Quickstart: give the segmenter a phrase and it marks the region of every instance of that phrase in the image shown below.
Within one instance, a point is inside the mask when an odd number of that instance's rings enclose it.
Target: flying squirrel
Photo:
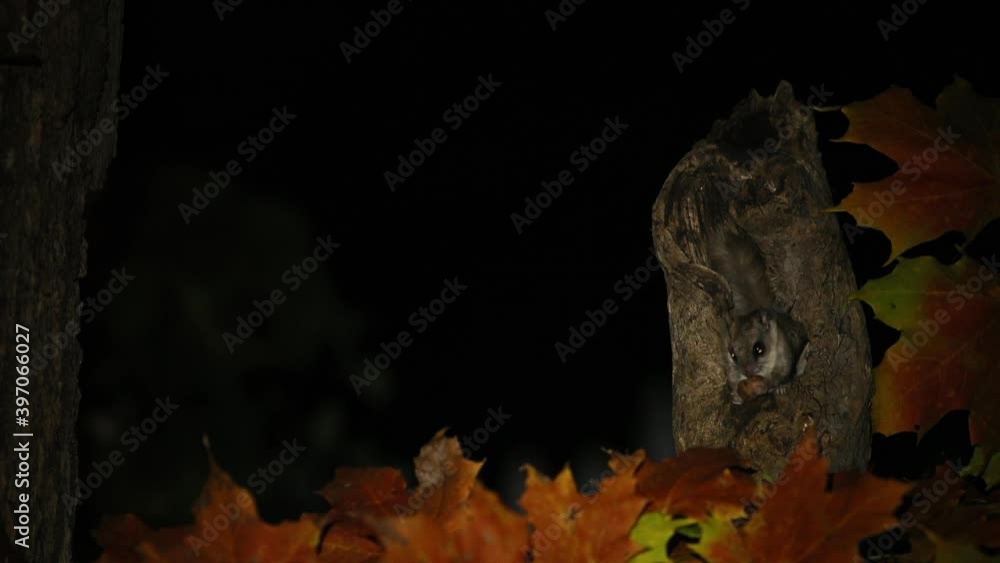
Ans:
[[[805,349],[808,344],[805,330],[785,312],[776,309],[775,298],[769,283],[764,259],[758,247],[744,231],[726,232],[719,231],[712,234],[708,242],[709,266],[726,280],[730,287],[733,299],[732,319],[724,336],[728,383],[732,393],[732,402],[737,405],[761,395],[773,392],[780,395],[785,389],[789,379],[802,373],[805,367]]]

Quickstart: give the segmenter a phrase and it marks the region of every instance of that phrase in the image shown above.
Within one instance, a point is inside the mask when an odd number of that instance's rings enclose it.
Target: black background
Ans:
[[[891,2],[807,3],[722,2],[641,4],[588,0],[553,30],[544,12],[558,9],[558,1],[514,4],[402,1],[403,10],[348,63],[341,48],[388,3],[245,2],[220,18],[209,1],[190,8],[171,3],[128,2],[121,86],[130,92],[156,64],[170,75],[122,121],[109,187],[88,200],[89,275],[81,281],[84,299],[105,288],[113,270],[123,268],[136,279],[82,330],[81,476],[118,448],[126,460],[79,508],[77,550],[84,561],[98,554],[90,534],[104,514],[135,512],[155,526],[186,524],[209,467],[201,436],[209,436],[214,457],[240,483],[278,456],[283,440],[296,440],[308,449],[257,498],[263,518],[274,521],[324,509],[316,492],[341,464],[409,466],[421,446],[443,427],[462,437],[481,427],[493,407],[512,416],[472,457],[486,460],[483,479],[512,502],[519,496],[523,462],[552,474],[568,461],[583,480],[599,471],[606,458],[600,447],[670,456],[670,355],[665,286],[659,271],[625,303],[614,284],[643,265],[649,254],[652,204],[673,165],[753,88],[768,96],[783,78],[803,101],[814,85],[832,93],[830,106],[868,98],[893,85],[908,87],[927,104],[959,75],[984,95],[997,96],[995,24],[975,8],[929,0],[886,40],[875,23],[892,15]],[[846,119],[835,111],[817,116],[825,164],[837,201],[850,191],[852,181],[872,181],[894,171],[890,160],[865,147],[829,143],[846,130]],[[281,273],[311,253],[317,237],[328,235],[342,246],[232,355],[221,338],[274,289],[286,289]],[[234,157],[241,142],[267,124],[273,109],[285,107],[297,117],[187,225],[177,209]],[[359,398],[348,379],[402,329],[414,334],[413,342]],[[940,444],[915,452],[911,436],[876,441],[876,467],[901,475],[936,453]],[[848,245],[860,284],[887,271],[888,241],[870,231]],[[563,364],[553,347],[609,297],[621,308]],[[510,218],[563,169],[573,170],[574,182],[519,235]],[[382,175],[439,126],[448,138],[392,193]],[[728,7],[736,19],[680,73],[671,56]],[[419,335],[407,319],[455,277],[469,288]],[[181,405],[135,452],[122,446],[120,434],[152,413],[156,397]],[[568,159],[617,115],[629,128],[581,173]],[[443,118],[444,111],[474,92],[481,75],[502,83],[456,131]],[[965,455],[968,439],[959,413],[939,442]],[[871,321],[876,362],[895,332]],[[928,248],[951,260],[959,236],[947,236]]]

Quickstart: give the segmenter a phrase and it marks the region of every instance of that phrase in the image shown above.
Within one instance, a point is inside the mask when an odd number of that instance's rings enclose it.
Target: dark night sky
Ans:
[[[220,20],[210,2],[189,9],[166,3],[128,2],[121,86],[130,92],[156,64],[169,75],[120,123],[117,155],[108,188],[89,199],[89,274],[80,287],[85,298],[105,287],[114,270],[124,268],[136,279],[82,332],[81,472],[119,448],[127,460],[80,509],[79,548],[84,559],[97,553],[87,534],[102,513],[136,512],[155,525],[183,524],[208,470],[201,436],[209,435],[217,461],[240,482],[278,455],[283,440],[297,439],[308,450],[257,498],[264,517],[273,521],[324,507],[312,492],[331,479],[336,465],[408,465],[423,444],[445,425],[460,436],[480,428],[492,407],[512,415],[473,457],[488,458],[483,474],[487,484],[516,499],[519,464],[530,462],[551,475],[568,460],[587,477],[604,461],[600,446],[669,455],[670,359],[665,287],[659,271],[626,301],[614,284],[643,265],[649,255],[652,204],[673,165],[753,88],[768,96],[784,78],[804,100],[813,85],[832,92],[830,105],[868,98],[892,85],[908,87],[927,103],[958,74],[986,95],[997,96],[994,22],[949,2],[928,1],[885,41],[876,22],[892,15],[890,2],[766,4],[758,0],[641,4],[589,0],[552,30],[544,12],[559,9],[557,0],[525,4],[401,1],[402,10],[348,64],[340,47],[388,3],[242,3]],[[281,273],[310,254],[321,236],[341,245],[232,355],[221,337],[274,289],[288,289]],[[893,167],[868,149],[825,142],[820,146],[837,199],[848,193],[851,183],[887,175]],[[359,398],[348,379],[403,329],[414,341]],[[563,364],[553,347],[607,299],[615,299],[619,310]],[[133,453],[122,447],[119,434],[151,414],[155,399],[168,396],[181,407]],[[571,170],[574,181],[519,235],[510,218],[563,170]],[[235,158],[243,170],[187,225],[177,208]],[[382,174],[440,126],[448,137],[392,192]],[[681,73],[670,56],[727,8],[736,17]],[[879,274],[889,246],[879,233],[870,233],[850,246],[860,282]],[[408,320],[455,278],[469,287],[422,333]],[[617,116],[628,128],[581,172],[571,156]],[[250,163],[238,147],[268,123],[274,107],[296,115]],[[446,110],[475,92],[481,76],[500,84],[456,129]],[[847,121],[833,112],[819,117],[823,140],[842,135]],[[876,339],[892,337],[876,327]]]

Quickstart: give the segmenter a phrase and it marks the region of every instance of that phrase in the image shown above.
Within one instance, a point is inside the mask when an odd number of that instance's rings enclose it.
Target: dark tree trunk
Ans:
[[[72,493],[78,472],[76,429],[79,394],[77,379],[82,355],[72,327],[79,326],[77,307],[80,301],[78,279],[85,274],[86,258],[84,207],[86,193],[103,187],[115,147],[117,121],[112,106],[118,94],[123,1],[89,2],[57,0],[1,0],[0,27],[5,36],[0,48],[0,341],[0,491],[2,499],[3,554],[13,561],[64,563],[70,561],[75,511],[62,503],[63,494]],[[43,368],[29,370],[27,427],[15,423],[16,349],[15,324],[27,326],[32,364],[43,352],[54,357]],[[13,543],[21,536],[14,531],[21,494],[30,494],[28,550]],[[19,447],[28,441],[28,486],[17,486]],[[70,147],[80,147],[80,162],[70,158]],[[13,433],[32,433],[31,437],[14,437]]]
[[[653,210],[655,247],[666,276],[673,359],[673,429],[678,453],[694,446],[731,447],[772,475],[779,471],[806,428],[813,425],[833,470],[865,467],[869,456],[871,432],[870,403],[873,391],[868,340],[861,305],[848,299],[857,286],[835,216],[824,212],[833,202],[818,150],[812,112],[794,100],[791,86],[783,82],[771,98],[761,98],[755,91],[735,108],[729,119],[716,122],[707,138],[701,141],[676,165],[664,184]],[[717,225],[732,228],[732,222],[748,233],[762,250],[779,304],[806,328],[810,342],[806,369],[783,396],[766,395],[739,406],[732,405],[726,381],[722,319],[732,304],[728,283],[707,266],[705,231]]]

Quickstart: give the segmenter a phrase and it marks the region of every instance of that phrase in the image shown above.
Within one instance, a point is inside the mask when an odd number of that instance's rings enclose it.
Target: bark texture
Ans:
[[[873,390],[868,336],[860,303],[848,299],[857,286],[835,216],[823,211],[833,206],[832,197],[818,151],[812,111],[795,100],[791,86],[782,81],[773,96],[765,98],[755,92],[737,105],[729,119],[717,121],[706,139],[699,141],[669,174],[653,208],[655,249],[666,276],[673,365],[673,433],[678,453],[696,446],[731,447],[772,476],[779,471],[807,428],[815,427],[824,455],[830,458],[832,471],[865,467],[869,458],[871,433],[870,406]],[[767,395],[733,406],[725,374],[727,360],[723,337],[732,299],[728,283],[708,266],[705,232],[715,227],[731,229],[734,224],[751,236],[763,253],[778,305],[806,328],[809,340],[807,368],[783,396]]]
[[[79,396],[78,371],[82,356],[75,334],[67,333],[68,322],[78,322],[79,278],[85,275],[86,259],[84,208],[86,194],[103,186],[114,151],[116,122],[112,102],[118,96],[123,12],[122,0],[98,2],[19,0],[0,0],[0,29],[5,35],[0,47],[0,337],[0,485],[4,509],[0,514],[2,549],[12,562],[64,563],[70,561],[75,509],[63,504],[63,495],[74,492],[78,469],[76,429]],[[24,427],[15,424],[15,323],[29,327],[30,357],[53,356],[42,369],[32,369],[29,376],[29,425]],[[14,545],[15,508],[24,492],[30,495],[29,549]],[[90,152],[83,146],[79,163],[58,174],[52,162],[66,162],[70,151],[107,118],[113,126],[99,138],[91,133]],[[14,486],[19,459],[13,449],[26,439],[30,441],[28,488]],[[31,438],[13,438],[14,432],[31,432]]]

